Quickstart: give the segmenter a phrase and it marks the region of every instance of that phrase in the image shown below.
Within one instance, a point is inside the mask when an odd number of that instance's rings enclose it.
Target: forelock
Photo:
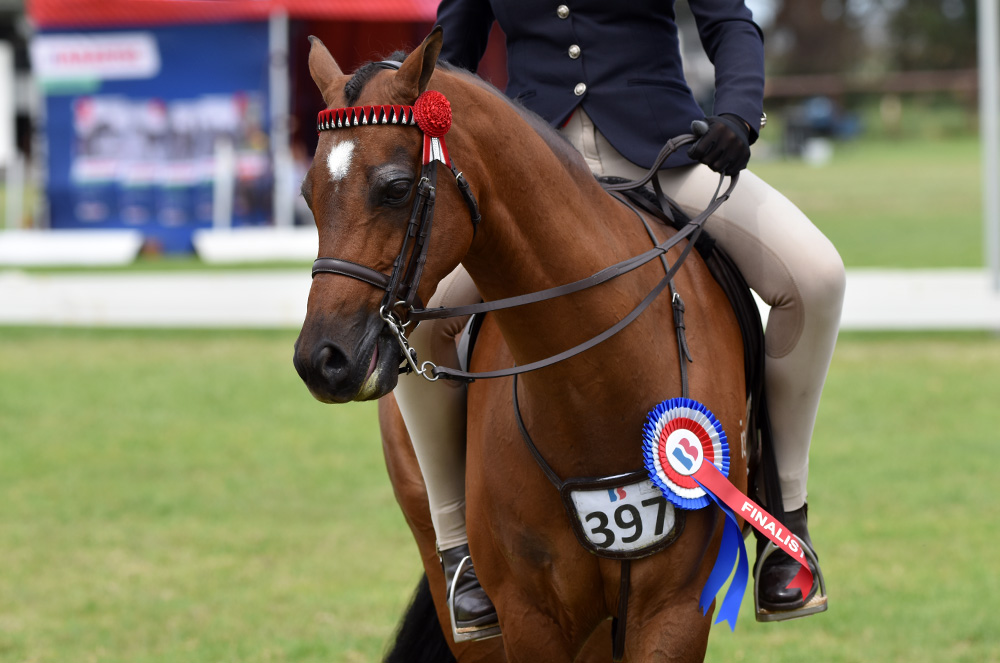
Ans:
[[[347,106],[356,106],[364,87],[378,72],[384,68],[380,63],[382,61],[370,61],[361,65],[355,72],[351,78],[345,85],[344,90]],[[406,58],[407,53],[401,50],[397,50],[382,60],[401,62]]]

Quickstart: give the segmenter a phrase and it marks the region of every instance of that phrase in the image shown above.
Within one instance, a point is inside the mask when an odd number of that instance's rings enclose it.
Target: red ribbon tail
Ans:
[[[802,566],[796,575],[788,585],[787,589],[798,589],[802,592],[802,596],[805,597],[809,594],[813,584],[813,576],[807,566]]]
[[[779,525],[782,531],[787,531],[786,527],[782,525],[751,499],[739,491],[715,466],[705,461],[694,475],[695,479],[706,489],[718,497],[743,518],[802,566],[787,588],[799,588],[806,597],[813,586],[813,577],[801,548],[796,541],[794,549],[789,546],[790,533],[783,540],[775,536],[774,524],[769,529],[763,525],[770,520]],[[760,519],[754,516],[761,513]]]

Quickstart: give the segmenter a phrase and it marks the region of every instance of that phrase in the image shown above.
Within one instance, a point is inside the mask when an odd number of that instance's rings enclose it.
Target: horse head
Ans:
[[[303,327],[295,345],[294,366],[314,396],[325,403],[377,399],[395,387],[403,354],[385,319],[387,314],[403,325],[408,307],[429,300],[438,282],[456,266],[468,250],[474,234],[468,211],[456,186],[442,177],[441,187],[424,179],[435,170],[421,165],[432,130],[414,120],[414,106],[432,84],[444,83],[445,73],[434,74],[441,45],[441,33],[438,28],[400,64],[369,63],[350,76],[344,74],[322,42],[311,37],[310,72],[329,108],[321,117],[321,130],[315,158],[302,184],[302,193],[312,212],[318,229],[320,258],[316,263]],[[450,107],[435,91],[429,96],[445,108],[438,114],[450,121]],[[427,219],[428,197],[432,205]]]

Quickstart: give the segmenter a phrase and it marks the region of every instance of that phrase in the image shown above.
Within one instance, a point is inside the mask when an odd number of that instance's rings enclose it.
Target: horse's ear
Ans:
[[[334,82],[338,79],[344,77],[343,73],[328,50],[318,37],[309,36],[311,47],[309,57],[309,67],[311,76],[321,92],[325,102],[330,106],[336,96]]]
[[[420,45],[407,57],[394,77],[394,86],[397,93],[412,103],[426,89],[436,64],[442,45],[442,36],[443,32],[441,26],[436,26]]]

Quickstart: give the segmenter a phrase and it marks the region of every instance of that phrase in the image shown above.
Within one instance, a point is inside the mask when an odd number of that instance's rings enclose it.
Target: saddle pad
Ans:
[[[571,479],[566,481],[561,491],[565,507],[578,539],[587,550],[600,557],[615,559],[637,559],[651,555],[669,546],[683,531],[684,514],[673,506],[647,477],[644,471],[595,479]]]

